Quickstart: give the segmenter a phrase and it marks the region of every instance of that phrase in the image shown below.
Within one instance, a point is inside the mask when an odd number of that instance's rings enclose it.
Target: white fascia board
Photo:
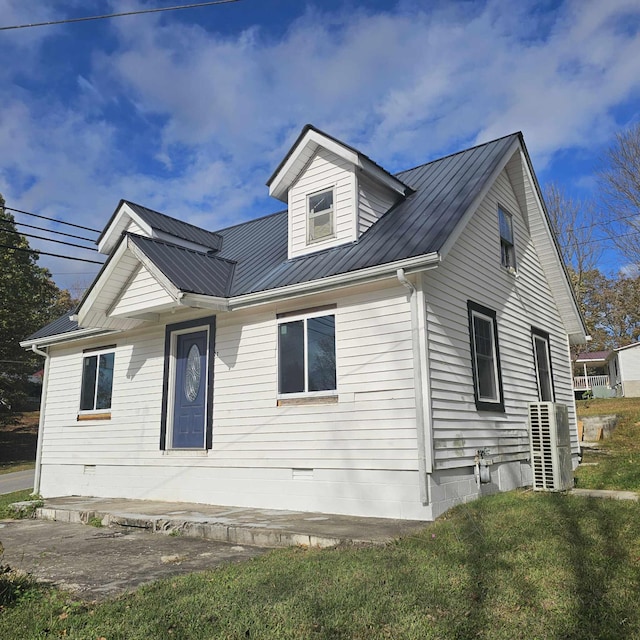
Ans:
[[[634,348],[640,346],[640,342],[636,342],[622,347],[616,348],[612,351],[618,352],[632,348]]]
[[[574,317],[574,322],[567,326],[567,319],[563,317],[569,338],[571,344],[587,344],[588,333],[578,306],[574,291],[570,283],[567,271],[560,255],[560,251],[556,240],[552,233],[549,219],[545,206],[540,197],[537,182],[528,156],[518,141],[518,146],[520,149],[521,156],[524,160],[523,165],[527,178],[530,182],[532,191],[536,201],[537,208],[544,221],[545,237],[545,241],[551,244],[554,249],[554,253],[556,257],[556,268],[562,273],[563,289],[562,293],[566,296],[572,309]]]
[[[168,233],[153,229],[150,237],[189,249],[202,252],[206,252],[211,251],[211,247],[183,239]]]
[[[202,294],[184,293],[180,299],[179,304],[183,306],[206,309],[211,309],[219,311],[229,311],[229,299],[220,297],[210,296]]]
[[[145,231],[148,236],[152,237],[153,230],[139,215],[135,213],[127,203],[123,203],[120,208],[113,221],[105,231],[103,236],[98,246],[99,252],[108,255],[118,243],[130,220],[132,220]]]
[[[127,243],[123,239],[114,252],[110,256],[91,287],[87,296],[82,300],[81,304],[76,313],[79,325],[81,326],[91,308],[101,294],[105,284],[108,282],[121,257],[127,250]]]
[[[39,347],[47,346],[84,339],[84,338],[93,337],[106,334],[119,333],[119,330],[110,330],[91,328],[86,329],[79,329],[61,334],[43,337],[32,340],[28,340],[20,342],[20,346],[26,349],[30,349],[32,345]]]
[[[441,260],[440,255],[435,252],[428,254],[371,267],[307,282],[301,283],[264,291],[237,296],[229,299],[229,311],[233,310],[253,306],[283,298],[293,298],[332,289],[337,289],[369,281],[373,281],[391,277],[395,278],[398,269],[403,269],[407,273],[411,273],[428,270],[437,267]]]
[[[486,182],[484,186],[473,201],[456,227],[449,236],[440,251],[443,261],[455,244],[480,205],[514,153],[521,148],[518,140],[515,140],[505,153],[501,161]]]
[[[291,151],[290,155],[285,163],[269,185],[269,195],[281,200],[285,199],[288,189],[297,177],[298,171],[295,170],[299,157],[307,147],[312,146],[314,151],[320,146],[330,151],[354,165],[359,166],[359,158],[358,154],[333,140],[326,137],[313,130],[309,130],[297,146]]]

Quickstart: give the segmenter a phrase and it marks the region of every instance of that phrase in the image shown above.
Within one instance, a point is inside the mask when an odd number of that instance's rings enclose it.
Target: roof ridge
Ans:
[[[400,171],[395,174],[395,176],[412,171],[443,160],[453,157],[460,154],[469,152],[491,144],[493,144],[511,137],[516,136],[522,137],[522,131],[516,131],[492,140],[469,147],[434,159]]]
[[[201,251],[165,240],[157,238],[152,238],[139,234],[131,232],[126,232],[126,236],[143,239],[141,240],[146,241],[154,244],[158,244],[179,249],[212,259],[223,261],[233,265],[237,264],[237,261],[229,258],[225,258],[214,254],[211,250],[205,251]]]
[[[185,221],[177,217],[171,216],[162,212],[152,209],[144,205],[134,202],[130,200],[122,199],[125,203],[139,207],[148,211],[154,214],[170,220],[175,221],[181,224],[192,228],[202,232],[208,233],[214,235],[218,235],[217,231],[212,231]]]

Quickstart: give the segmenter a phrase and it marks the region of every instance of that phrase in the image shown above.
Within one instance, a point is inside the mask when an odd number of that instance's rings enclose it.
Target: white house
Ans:
[[[308,125],[268,181],[270,194],[287,205],[284,211],[212,233],[122,200],[98,241],[108,260],[72,317],[63,317],[25,340],[22,345],[47,354],[35,486],[43,496],[80,495],[164,500],[430,520],[455,504],[485,493],[532,484],[527,405],[542,399],[567,405],[572,434],[571,451],[577,465],[578,447],[569,345],[586,341],[585,329],[558,252],[522,136],[520,132],[393,175],[357,150]],[[488,485],[476,481],[476,457],[490,462]]]

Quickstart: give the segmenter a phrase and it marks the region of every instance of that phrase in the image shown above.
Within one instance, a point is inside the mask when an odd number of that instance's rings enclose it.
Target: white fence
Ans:
[[[608,375],[595,375],[593,376],[575,376],[573,384],[575,390],[589,390],[596,386],[605,387],[610,387],[610,379]]]

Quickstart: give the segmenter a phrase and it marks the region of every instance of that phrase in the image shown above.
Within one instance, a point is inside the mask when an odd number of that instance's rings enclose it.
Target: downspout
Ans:
[[[418,454],[419,483],[420,501],[425,506],[429,504],[427,481],[425,446],[423,385],[420,352],[420,344],[418,310],[416,291],[415,286],[406,278],[404,269],[398,269],[396,273],[398,281],[408,289],[410,305],[414,371],[414,380],[416,411],[416,423]]]
[[[41,469],[43,434],[48,383],[50,357],[48,352],[38,349],[34,343],[31,347],[33,352],[45,358],[40,406],[39,424],[37,442],[34,481],[33,494],[37,495],[40,491]]]

